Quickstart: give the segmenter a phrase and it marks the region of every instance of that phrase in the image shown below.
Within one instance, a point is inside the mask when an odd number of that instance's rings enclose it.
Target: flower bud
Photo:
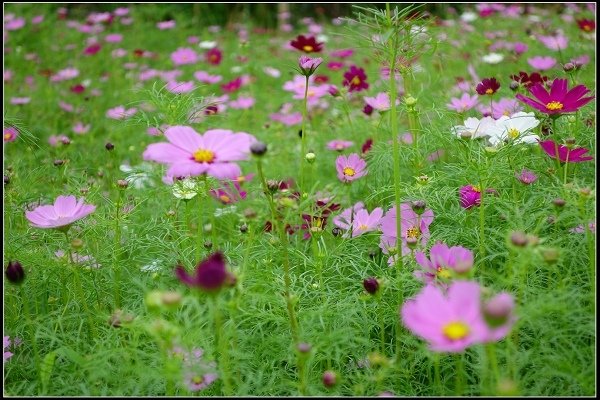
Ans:
[[[117,186],[122,189],[124,189],[128,187],[128,181],[123,179],[121,179],[117,181]]]
[[[305,160],[310,164],[314,163],[316,157],[315,153],[311,152],[310,152],[305,155]]]
[[[573,71],[576,67],[572,62],[567,62],[569,63],[564,64],[563,69],[565,72],[569,72]]]
[[[370,294],[372,295],[376,294],[379,288],[379,284],[378,280],[374,277],[372,277],[364,279],[363,284],[364,289]]]
[[[312,346],[308,343],[302,342],[297,345],[297,350],[301,353],[305,354],[310,352],[312,348]]]
[[[212,241],[208,240],[206,240],[203,245],[205,249],[210,249],[214,246],[213,245]]]
[[[243,211],[244,218],[248,219],[252,219],[256,217],[257,215],[256,211],[255,210],[251,208],[248,208]]]
[[[430,181],[430,179],[428,175],[421,175],[417,177],[416,176],[417,184],[421,185],[425,185],[429,183]]]
[[[410,108],[414,107],[417,103],[417,99],[409,95],[409,96],[405,98],[405,102],[406,106]]]
[[[342,229],[338,227],[334,227],[332,230],[332,232],[333,236],[337,237],[341,235],[343,233]]]
[[[529,246],[534,247],[538,245],[539,243],[539,237],[535,235],[531,234],[528,234],[527,237],[527,242]]]
[[[239,228],[240,232],[242,233],[246,233],[248,230],[248,225],[246,224],[242,224]]]
[[[278,181],[274,180],[268,180],[267,182],[267,186],[268,190],[272,193],[276,192],[279,188],[280,184]]]
[[[572,115],[568,115],[567,118],[567,122],[571,124],[573,124],[577,121],[576,117]]]
[[[520,84],[518,82],[514,81],[512,81],[509,86],[512,91],[516,91],[519,88]]]
[[[337,377],[334,371],[329,370],[324,372],[323,377],[323,384],[328,388],[330,388],[336,385]]]
[[[161,292],[161,300],[163,305],[167,308],[174,308],[180,305],[182,300],[182,296],[179,292],[171,291]]]
[[[54,167],[55,166],[62,166],[64,164],[64,160],[58,159],[53,162]]]
[[[564,199],[560,198],[557,198],[552,201],[552,202],[554,206],[558,209],[562,209],[566,204],[566,202]]]
[[[553,248],[546,248],[541,251],[542,258],[543,258],[546,263],[551,264],[555,264],[558,260],[560,255],[557,249]]]
[[[263,142],[258,141],[253,143],[250,147],[252,154],[259,157],[264,155],[266,153],[267,149],[267,145]]]
[[[71,247],[74,249],[79,249],[83,247],[84,243],[82,239],[78,238],[75,238],[71,240]]]
[[[25,277],[25,272],[20,262],[16,261],[10,261],[5,271],[6,276],[9,281],[15,284],[21,284]]]
[[[524,232],[518,231],[516,231],[512,233],[510,238],[511,242],[514,246],[520,247],[524,247],[528,244],[527,236]]]
[[[416,200],[418,201],[413,201],[411,204],[412,210],[418,215],[422,215],[425,210],[426,206],[426,205],[425,201],[421,200]]]
[[[111,151],[113,150],[115,146],[110,142],[107,142],[105,145],[106,150]]]
[[[515,306],[513,297],[509,293],[503,292],[498,294],[484,304],[483,309],[483,315],[488,325],[493,328],[496,328],[506,323],[512,314]]]
[[[127,323],[133,321],[134,317],[133,315],[128,313],[124,313],[121,309],[117,309],[109,318],[108,322],[110,326],[117,328],[121,327],[122,323]]]
[[[413,237],[407,237],[406,240],[406,244],[408,248],[412,250],[415,249],[418,243],[418,239]]]
[[[10,182],[10,177],[7,175],[2,176],[4,177],[4,185],[8,185]]]

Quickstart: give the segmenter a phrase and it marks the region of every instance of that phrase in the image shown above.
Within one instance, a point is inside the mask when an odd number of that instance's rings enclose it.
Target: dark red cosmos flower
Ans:
[[[76,94],[80,94],[84,92],[85,91],[85,87],[83,85],[79,84],[72,86],[70,89],[71,92]]]
[[[296,39],[290,42],[291,46],[297,49],[306,53],[321,52],[322,50],[323,43],[318,43],[313,36],[307,37],[303,35],[299,35]]]
[[[222,57],[222,53],[219,49],[215,47],[206,51],[204,57],[205,55],[205,60],[209,63],[213,65],[218,65],[221,63]]]
[[[98,43],[96,43],[89,46],[84,50],[84,54],[87,55],[94,55],[100,51],[101,47],[102,46]]]
[[[585,32],[593,32],[595,29],[595,21],[587,19],[580,19],[582,20],[577,20],[577,23],[580,29]]]
[[[218,291],[225,284],[231,279],[232,275],[226,270],[224,258],[223,254],[220,252],[216,252],[198,264],[194,275],[188,274],[184,267],[180,265],[176,266],[175,271],[176,277],[183,283],[191,287],[198,288],[205,291],[212,292]]]
[[[144,54],[145,53],[144,50],[140,49],[135,49],[133,52],[134,56],[137,57],[142,57]]]
[[[239,77],[231,81],[221,85],[222,90],[227,93],[231,93],[236,91],[241,87],[242,81],[241,77]]]
[[[482,80],[482,82],[477,85],[476,90],[479,95],[492,95],[496,93],[500,87],[500,85],[498,81],[494,78],[486,78]]]
[[[324,75],[316,75],[314,79],[314,83],[317,84],[325,83],[329,81],[329,77],[328,77]]]
[[[543,76],[537,72],[535,72],[530,75],[529,76],[526,72],[520,71],[518,75],[511,75],[510,77],[513,81],[517,82],[523,86],[529,88],[533,85],[537,83],[546,84],[548,80],[548,76]]]
[[[343,85],[349,87],[349,92],[356,91],[362,91],[360,90],[368,89],[369,85],[366,81],[367,77],[364,70],[353,65],[349,69],[344,75]]]
[[[555,159],[557,158],[556,154],[558,149],[558,157],[560,162],[575,163],[587,161],[594,159],[590,156],[583,156],[590,150],[585,148],[576,148],[572,149],[568,147],[557,143],[551,140],[547,140],[545,141],[540,141],[539,144],[546,154]]]
[[[574,112],[595,98],[594,96],[586,97],[581,97],[590,91],[583,85],[579,85],[568,91],[568,84],[566,79],[554,79],[549,93],[540,83],[535,84],[529,88],[530,93],[536,98],[533,99],[520,94],[515,95],[517,99],[542,112],[550,115]]]
[[[213,115],[218,113],[218,107],[215,105],[208,105],[204,110],[204,114],[207,115]]]
[[[363,155],[367,153],[371,149],[373,144],[373,140],[370,138],[365,141],[361,148],[361,151]]]
[[[367,104],[364,105],[362,112],[368,116],[369,116],[373,113],[374,109],[371,105]]]

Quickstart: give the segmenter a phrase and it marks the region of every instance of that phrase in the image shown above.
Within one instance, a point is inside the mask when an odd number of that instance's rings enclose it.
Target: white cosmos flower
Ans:
[[[190,178],[186,178],[182,180],[178,180],[174,181],[173,189],[173,194],[176,198],[180,199],[189,200],[196,196],[200,189],[197,184],[195,180]]]
[[[211,49],[216,47],[217,46],[217,42],[215,41],[203,41],[199,43],[198,46],[203,49]]]
[[[515,144],[521,143],[534,144],[539,141],[539,136],[531,132],[535,128],[540,124],[539,120],[535,118],[534,113],[519,112],[509,116],[503,116],[496,121],[494,126],[489,129],[489,143],[497,147],[505,142],[509,142]]]
[[[329,39],[327,35],[323,34],[319,34],[316,38],[317,41],[320,42],[327,43]]]
[[[498,53],[491,53],[482,57],[483,62],[490,64],[497,64],[504,60],[504,56],[502,54]]]
[[[464,121],[464,125],[459,126],[455,126],[451,129],[453,134],[459,138],[474,139],[489,136],[489,129],[495,126],[495,120],[490,117],[485,117],[480,120],[473,117],[471,117]]]
[[[464,12],[460,17],[461,20],[465,22],[471,22],[477,19],[478,17],[476,13],[467,11],[468,12]]]

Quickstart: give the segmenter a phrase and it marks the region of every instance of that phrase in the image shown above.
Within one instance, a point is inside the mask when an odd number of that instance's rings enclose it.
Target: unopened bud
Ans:
[[[305,160],[310,164],[311,164],[315,161],[316,157],[315,153],[311,152],[310,152],[305,155]]]
[[[53,162],[54,166],[62,166],[64,164],[64,160],[58,159]]]
[[[248,225],[246,224],[242,224],[239,228],[240,232],[242,233],[246,233],[248,230]]]
[[[111,151],[113,150],[115,146],[110,142],[107,142],[105,145],[106,150]]]
[[[122,189],[124,189],[128,187],[128,181],[123,179],[121,179],[117,181],[117,186]]]
[[[514,81],[512,81],[509,86],[511,90],[515,91],[519,88],[520,84],[518,82]]]
[[[71,240],[71,247],[75,249],[79,249],[84,246],[83,245],[84,243],[82,239],[78,238],[75,238]]]
[[[267,145],[262,142],[258,141],[253,143],[250,147],[250,149],[253,155],[258,156],[262,156],[266,153],[267,149]]]
[[[329,370],[324,372],[323,377],[323,384],[328,388],[330,388],[336,385],[337,381],[337,377],[334,371]]]
[[[417,103],[417,99],[409,95],[409,96],[405,98],[405,102],[406,106],[410,108],[410,107],[414,107]]]
[[[524,247],[528,244],[527,236],[524,232],[518,231],[514,231],[511,235],[510,239],[512,244],[518,247]]]
[[[379,288],[379,284],[378,280],[374,277],[372,277],[364,279],[363,284],[364,289],[370,294],[372,295],[376,294]]]
[[[486,321],[490,327],[495,328],[500,326],[506,323],[514,310],[514,299],[509,293],[503,292],[498,294],[483,305],[483,313]]]
[[[3,182],[4,180],[4,185],[8,185],[10,182],[10,177],[8,175],[4,175],[3,178],[4,178]]]
[[[552,202],[555,207],[559,209],[563,208],[566,204],[566,202],[564,199],[560,198],[557,198],[552,201],[554,202]]]
[[[422,215],[425,210],[426,205],[425,201],[421,200],[416,200],[418,201],[413,201],[411,204],[412,210],[418,215]]]
[[[406,238],[406,244],[409,249],[411,249],[411,250],[416,248],[418,241],[418,239],[413,237],[410,237]]]
[[[25,272],[20,262],[16,261],[10,261],[5,271],[6,276],[9,281],[15,284],[21,284],[25,277]]]
[[[554,248],[546,248],[541,251],[542,258],[543,258],[546,263],[551,264],[555,264],[558,260],[560,255],[558,250]]]
[[[343,233],[342,229],[338,227],[334,227],[332,230],[332,232],[333,236],[337,237],[341,235]]]
[[[180,293],[173,291],[169,291],[161,293],[161,298],[162,304],[168,308],[172,308],[176,307],[180,305],[182,300],[182,296]]]
[[[312,348],[312,346],[308,343],[302,342],[297,345],[297,350],[301,353],[305,354],[310,352]]]
[[[527,237],[527,241],[529,246],[534,247],[538,245],[539,243],[539,237],[535,235],[532,234],[528,234]]]
[[[205,249],[211,249],[213,247],[213,243],[209,240],[206,240],[203,245]]]
[[[134,317],[132,314],[126,313],[119,309],[117,309],[109,318],[108,322],[110,326],[117,328],[121,327],[122,323],[127,323],[133,321]]]
[[[257,215],[256,211],[255,210],[251,208],[246,208],[243,213],[244,217],[248,219],[252,219],[256,217]]]
[[[564,63],[563,69],[565,72],[569,72],[573,71],[576,67],[574,63],[569,62],[565,64]]]

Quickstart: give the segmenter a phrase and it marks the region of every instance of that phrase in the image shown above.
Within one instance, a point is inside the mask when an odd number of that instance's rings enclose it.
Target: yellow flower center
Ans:
[[[201,148],[194,152],[193,155],[195,161],[202,163],[202,162],[207,163],[211,163],[213,162],[215,158],[215,154],[211,151],[206,149]]]
[[[192,378],[192,382],[195,384],[201,384],[204,380],[205,379],[201,376],[195,376]]]
[[[226,196],[228,195],[223,194],[219,196],[219,199],[224,203],[229,203],[231,201],[230,197]]]
[[[345,167],[343,170],[343,174],[347,176],[353,176],[357,173],[356,172],[353,168],[349,167]]]
[[[361,82],[359,77],[357,76],[356,76],[352,79],[351,84],[356,86],[357,85],[361,84],[359,83]]]
[[[12,134],[8,132],[4,133],[4,140],[6,141],[11,139],[12,138]]]
[[[406,232],[406,234],[407,238],[417,238],[420,236],[420,232],[418,228],[414,226],[412,227],[410,227]]]
[[[472,190],[476,192],[481,192],[481,190],[480,186],[476,185],[472,185]]]
[[[240,176],[236,178],[237,182],[242,183],[246,181],[246,177],[244,176]]]
[[[555,101],[553,101],[545,105],[547,109],[552,111],[557,110],[562,110],[564,106],[562,103]]]
[[[305,45],[304,47],[303,45],[303,50],[306,52],[311,52],[315,49],[313,47],[309,45]]]
[[[489,95],[493,94],[494,92],[494,90],[490,88],[488,88],[485,93]]]
[[[338,150],[343,150],[344,146],[343,144],[339,143],[335,145],[335,148]]]
[[[362,224],[357,228],[362,231],[366,231],[368,228],[368,226],[364,224]]]
[[[310,89],[307,92],[307,97],[311,97],[315,96],[315,94],[314,90]]]
[[[451,277],[451,273],[449,269],[440,267],[437,267],[437,276],[442,278],[445,279],[450,279]]]
[[[514,139],[520,136],[521,132],[518,130],[514,128],[510,128],[508,132],[508,136],[513,139]]]
[[[469,327],[464,323],[459,321],[455,321],[447,324],[443,328],[443,332],[448,339],[453,340],[459,340],[465,338],[470,332]]]
[[[211,61],[215,61],[217,60],[217,56],[215,54],[211,54],[209,57],[210,62]]]
[[[592,29],[590,25],[584,25],[583,28],[584,31],[588,32],[592,31],[590,30]]]

